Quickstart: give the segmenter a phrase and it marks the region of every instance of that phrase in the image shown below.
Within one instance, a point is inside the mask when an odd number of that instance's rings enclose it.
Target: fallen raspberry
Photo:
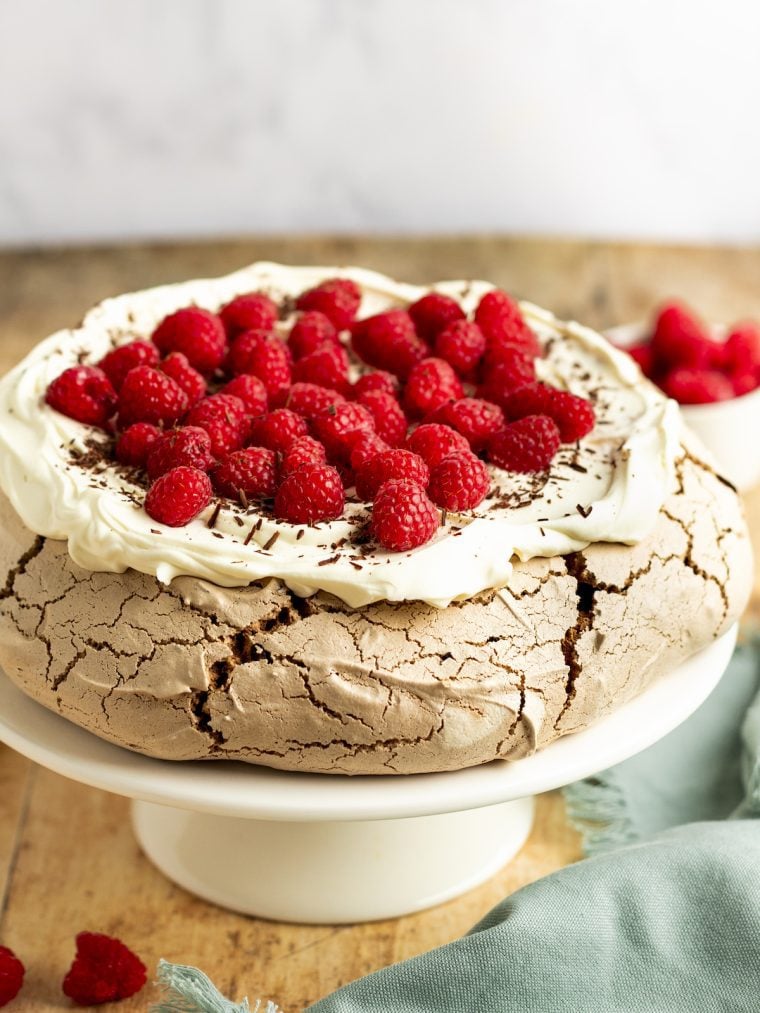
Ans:
[[[723,365],[726,371],[732,374],[748,374],[756,372],[760,366],[760,326],[752,321],[748,321],[734,326],[726,338],[724,345]]]
[[[71,418],[83,423],[104,428],[113,414],[116,406],[116,393],[107,375],[99,367],[85,366],[76,366],[65,370],[51,382],[47,389],[45,400],[50,407]]]
[[[356,323],[352,329],[352,346],[354,351],[363,361],[376,368],[390,372],[404,379],[416,364],[429,355],[428,345],[416,334],[411,317],[404,310],[396,309],[377,314]]]
[[[135,422],[143,421],[158,425],[171,426],[183,416],[188,408],[189,400],[184,390],[170,377],[158,369],[146,366],[138,366],[129,372],[123,382],[118,398],[119,427],[125,428]]]
[[[477,453],[485,448],[492,435],[504,428],[505,422],[502,410],[496,405],[484,400],[473,398],[463,398],[442,405],[425,420],[450,426],[466,438],[472,450]]]
[[[249,433],[249,442],[254,445],[265,447],[280,453],[287,451],[296,440],[308,434],[308,427],[304,418],[287,408],[281,408],[273,411],[252,421]]]
[[[361,290],[356,283],[346,278],[332,278],[301,294],[296,301],[296,308],[303,311],[317,311],[323,313],[339,331],[349,328],[355,319],[361,300]]]
[[[468,440],[458,432],[449,426],[437,423],[427,423],[416,428],[408,438],[406,444],[406,448],[421,456],[431,470],[448,456],[462,452],[471,452]]]
[[[249,422],[245,406],[240,398],[226,393],[218,393],[205,398],[190,410],[185,419],[185,424],[189,426],[197,426],[205,430],[211,438],[213,457],[220,458],[242,446],[248,436]]]
[[[508,345],[516,347],[533,357],[537,357],[542,353],[537,337],[525,322],[518,305],[508,294],[500,290],[492,290],[483,296],[475,312],[475,321],[484,333],[489,348]]]
[[[685,405],[713,403],[729,399],[735,395],[731,381],[723,374],[714,370],[681,367],[672,370],[661,380],[661,387],[668,396]]]
[[[408,420],[397,400],[392,394],[377,390],[363,393],[357,397],[356,402],[368,408],[373,415],[376,433],[392,447],[399,446],[405,439],[408,427]]]
[[[322,413],[331,406],[344,402],[344,397],[336,391],[327,389],[311,383],[294,383],[287,393],[284,403],[285,407],[295,412],[310,421]]]
[[[664,305],[657,316],[651,341],[651,347],[656,369],[664,371],[677,367],[691,367],[700,369],[708,367],[711,363],[716,344],[710,337],[704,326],[688,308],[676,302]]]
[[[592,404],[587,400],[569,392],[551,389],[547,414],[556,422],[562,443],[569,443],[579,440],[591,432],[595,424],[595,412]]]
[[[320,414],[315,417],[311,423],[314,435],[325,445],[329,458],[346,463],[350,453],[350,439],[357,432],[375,432],[374,419],[371,412],[363,406],[352,402],[343,402],[336,405],[332,404]]]
[[[338,344],[337,330],[328,317],[317,311],[309,311],[301,314],[294,324],[288,337],[288,345],[295,361],[315,351],[327,342]]]
[[[374,456],[359,469],[356,475],[356,492],[361,499],[369,501],[373,499],[381,485],[392,479],[407,478],[417,483],[422,487],[426,487],[430,476],[429,470],[423,459],[409,450],[401,449],[391,449]]]
[[[128,372],[139,365],[156,366],[159,360],[159,351],[152,342],[141,340],[136,340],[112,350],[97,364],[108,376],[114,388],[118,392]]]
[[[281,471],[282,475],[288,475],[306,465],[327,463],[324,445],[310,436],[306,435],[295,440],[284,454],[281,461]]]
[[[549,416],[537,415],[530,415],[511,423],[502,431],[494,435],[488,443],[488,457],[491,462],[499,467],[509,471],[525,473],[544,471],[548,469],[560,445],[560,435],[556,424]]]
[[[391,373],[381,370],[374,370],[359,377],[352,386],[351,395],[352,399],[357,400],[361,394],[377,391],[390,394],[398,398],[399,388],[398,379]]]
[[[428,488],[428,496],[437,506],[450,511],[459,511],[472,509],[482,502],[488,492],[490,485],[490,478],[486,465],[468,449],[466,452],[453,454],[445,458],[432,469]]]
[[[254,374],[265,384],[270,404],[276,404],[278,397],[286,392],[291,382],[291,373],[292,357],[286,344],[273,334],[262,330],[251,330],[242,333],[235,338],[230,348],[229,363],[233,374]]]
[[[482,398],[502,406],[505,399],[512,391],[529,383],[535,382],[535,373],[534,360],[526,356],[519,350],[513,347],[506,346],[496,350],[488,362],[484,362],[482,368],[483,379],[478,389],[478,395]]]
[[[207,391],[205,377],[190,365],[186,356],[180,352],[171,352],[160,364],[159,369],[174,380],[184,390],[188,397],[189,406],[196,404],[205,396]]]
[[[154,480],[176,467],[185,466],[196,468],[202,471],[208,471],[214,460],[210,435],[203,429],[192,425],[164,432],[153,444],[147,457],[147,472],[150,479]]]
[[[456,321],[464,320],[465,314],[462,308],[456,300],[449,296],[436,292],[430,292],[409,306],[408,312],[413,321],[416,330],[419,336],[430,345],[433,345],[440,332]]]
[[[362,466],[379,454],[392,449],[385,441],[374,432],[358,431],[349,439],[350,449],[349,463],[353,472],[359,471]]]
[[[119,940],[99,933],[83,932],[76,936],[76,956],[63,982],[62,988],[65,995],[81,1006],[91,1006],[128,998],[140,991],[145,984],[147,975],[145,966],[133,952]]]
[[[372,510],[372,528],[376,538],[383,547],[393,551],[408,551],[429,541],[439,526],[439,513],[421,485],[409,479],[392,479],[383,484],[376,494]]]
[[[25,973],[25,969],[22,963],[9,948],[0,946],[0,1007],[4,1006],[13,1000],[22,988]]]
[[[213,470],[212,477],[214,488],[218,494],[245,503],[254,500],[274,497],[278,478],[277,459],[275,452],[264,447],[248,447],[233,452],[223,458]]]
[[[327,341],[314,351],[295,362],[292,368],[292,382],[299,382],[310,383],[346,394],[350,387],[348,378],[349,362],[348,356],[344,348],[335,342]]]
[[[239,295],[233,299],[220,310],[219,314],[229,340],[233,340],[238,334],[247,330],[258,329],[271,330],[276,322],[278,316],[277,305],[264,293],[253,292]]]
[[[267,393],[266,388],[259,378],[251,374],[241,374],[231,380],[220,389],[219,393],[235,396],[242,401],[248,414],[256,416],[266,413],[268,406]]]
[[[311,524],[321,521],[326,521],[341,517],[345,503],[345,494],[340,475],[335,468],[325,464],[302,467],[285,478],[276,493],[274,507],[275,517],[296,524]]]
[[[225,354],[227,342],[224,326],[218,316],[207,310],[193,306],[178,310],[165,318],[153,332],[152,339],[163,356],[174,351],[182,352],[193,367],[205,375],[210,374],[221,365]]]
[[[412,418],[424,417],[444,403],[461,398],[464,394],[460,379],[447,361],[437,358],[426,358],[415,366],[410,372],[404,392],[404,406]]]
[[[130,467],[144,468],[150,451],[154,444],[161,434],[161,430],[149,423],[138,422],[132,425],[122,432],[116,443],[115,452],[118,461]]]
[[[449,363],[461,377],[468,377],[472,376],[486,349],[486,339],[477,324],[464,320],[457,320],[444,328],[435,338],[435,354]]]
[[[159,477],[148,490],[145,501],[146,512],[157,521],[170,527],[178,527],[186,525],[198,515],[210,502],[212,495],[211,481],[205,472],[193,467],[181,466],[169,471]]]

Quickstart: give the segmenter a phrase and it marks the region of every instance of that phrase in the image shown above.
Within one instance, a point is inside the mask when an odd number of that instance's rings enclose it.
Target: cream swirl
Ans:
[[[634,544],[651,530],[669,487],[681,429],[677,407],[643,379],[636,365],[596,333],[577,324],[559,322],[549,313],[525,302],[521,310],[545,347],[545,357],[536,363],[540,378],[595,400],[598,420],[594,431],[579,444],[562,448],[548,476],[521,476],[492,468],[492,490],[476,511],[450,516],[431,542],[409,553],[391,553],[364,543],[358,535],[367,517],[367,505],[350,502],[342,519],[305,528],[294,526],[226,501],[210,528],[213,505],[187,527],[174,529],[158,525],[143,511],[141,491],[117,467],[86,467],[87,453],[95,431],[54,411],[43,402],[47,384],[64,369],[82,359],[96,361],[116,344],[149,334],[163,315],[191,302],[214,310],[240,292],[262,290],[282,301],[331,276],[342,275],[354,279],[363,290],[361,316],[409,303],[429,289],[394,282],[376,273],[353,268],[291,268],[262,262],[223,278],[172,285],[109,299],[90,311],[78,329],[60,331],[40,344],[0,382],[0,485],[27,526],[42,536],[67,540],[71,559],[87,570],[122,572],[131,567],[168,583],[177,575],[191,575],[229,588],[268,578],[279,578],[299,596],[326,590],[355,608],[380,600],[419,600],[439,607],[509,583],[513,560],[568,553],[601,541]],[[484,282],[455,281],[432,286],[458,299],[470,311],[492,286]]]

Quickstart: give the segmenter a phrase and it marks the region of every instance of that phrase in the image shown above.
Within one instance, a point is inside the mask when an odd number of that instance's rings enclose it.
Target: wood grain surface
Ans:
[[[294,1013],[349,980],[457,938],[506,894],[580,857],[578,837],[566,823],[560,794],[552,793],[539,798],[534,831],[517,858],[487,883],[463,897],[432,910],[398,920],[346,927],[312,927],[271,923],[232,914],[202,902],[166,880],[142,856],[131,833],[127,801],[72,783],[0,747],[0,943],[16,950],[29,968],[25,988],[10,1010],[49,1011],[71,1008],[59,987],[72,956],[75,934],[83,928],[118,935],[140,954],[152,972],[159,957],[202,966],[231,998],[273,998],[286,1013]],[[12,251],[0,254],[0,374],[16,362],[33,344],[57,328],[74,325],[95,301],[121,292],[184,279],[221,274],[260,258],[290,263],[361,264],[409,281],[426,282],[449,277],[487,278],[564,316],[602,327],[642,317],[659,300],[676,294],[694,303],[706,316],[718,320],[760,315],[760,249],[685,248],[485,237],[406,240],[313,237],[301,239],[250,239],[194,244]],[[145,1010],[156,995],[152,986],[118,1007],[125,1012]],[[760,492],[746,500],[755,542],[760,539]],[[754,619],[760,614],[760,587],[756,584],[751,610]],[[209,859],[224,861],[224,841],[219,841],[219,854]]]

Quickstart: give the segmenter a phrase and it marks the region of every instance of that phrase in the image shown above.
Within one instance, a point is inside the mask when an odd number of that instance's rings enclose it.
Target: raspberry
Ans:
[[[246,503],[250,500],[274,497],[278,476],[276,453],[264,447],[249,447],[231,453],[223,458],[214,469],[212,475],[214,487],[218,494]]]
[[[551,389],[549,400],[549,409],[547,413],[555,422],[559,430],[560,438],[563,443],[575,442],[591,432],[595,423],[595,414],[593,406],[589,401],[569,392]]]
[[[301,314],[292,327],[288,339],[288,345],[295,361],[314,352],[326,342],[338,344],[337,332],[331,321],[324,314],[317,311],[310,311]]]
[[[234,339],[230,349],[229,363],[234,374],[252,374],[258,377],[265,385],[270,403],[274,403],[279,395],[284,394],[291,382],[291,355],[287,345],[273,334],[262,330],[250,330],[242,333]]]
[[[352,329],[352,346],[355,352],[363,361],[376,368],[388,371],[402,378],[406,377],[415,365],[429,354],[428,346],[417,335],[411,318],[405,311],[396,309],[384,312],[359,321]]]
[[[284,406],[310,421],[323,412],[332,405],[337,405],[345,400],[342,395],[334,391],[309,383],[296,383],[289,389]]]
[[[758,377],[756,372],[746,372],[730,373],[729,379],[731,383],[734,395],[738,397],[751,392],[757,388],[758,384]]]
[[[238,397],[228,394],[218,393],[205,398],[190,410],[184,422],[189,426],[198,426],[206,431],[211,439],[213,457],[220,458],[242,446],[248,434],[248,422],[244,404]]]
[[[284,479],[275,496],[274,511],[276,517],[296,524],[311,524],[321,521],[332,520],[341,516],[345,503],[345,494],[340,475],[335,468],[325,464],[319,464],[304,467],[292,473]]]
[[[354,400],[358,400],[360,395],[372,391],[378,391],[398,397],[399,389],[398,379],[390,373],[382,370],[375,370],[359,377],[352,386],[351,395]]]
[[[408,312],[413,321],[416,330],[419,336],[430,345],[433,345],[440,332],[456,321],[461,321],[465,320],[465,314],[458,302],[451,297],[438,292],[430,292],[416,301],[408,307]]]
[[[472,450],[477,453],[485,448],[492,435],[504,428],[504,417],[500,407],[487,401],[473,398],[464,398],[446,404],[437,409],[427,421],[441,423],[449,426],[464,436],[468,441]]]
[[[472,374],[484,353],[486,349],[486,340],[478,325],[465,320],[459,320],[449,325],[437,335],[435,342],[435,352],[437,356],[447,361],[461,376],[466,377]]]
[[[187,410],[189,402],[186,392],[170,377],[156,368],[145,366],[138,366],[128,373],[119,392],[118,402],[119,424],[123,429],[138,421],[143,421],[158,425],[170,426],[180,419]]]
[[[294,382],[307,382],[346,394],[349,389],[348,373],[349,361],[347,353],[341,345],[329,341],[323,343],[319,348],[298,360],[292,367],[292,378]]]
[[[654,372],[654,358],[651,345],[649,343],[645,343],[623,348],[638,365],[643,374],[648,377],[652,376]]]
[[[172,352],[161,362],[159,369],[174,380],[187,394],[190,407],[197,403],[205,396],[207,391],[206,382],[202,374],[191,366],[186,356],[180,352]]]
[[[682,367],[673,369],[662,380],[661,387],[668,396],[685,405],[712,403],[729,399],[734,396],[733,384],[724,374],[714,370]]]
[[[356,432],[375,432],[374,419],[370,411],[366,407],[350,402],[343,402],[329,407],[313,419],[312,426],[315,436],[325,445],[328,455],[331,459],[345,462],[350,454],[351,445],[350,439]]]
[[[484,362],[482,370],[483,381],[478,388],[478,395],[483,398],[501,406],[511,391],[535,381],[535,367],[532,359],[513,347],[503,347],[496,350],[490,361]]]
[[[434,468],[445,458],[453,454],[464,452],[470,453],[470,445],[466,438],[449,426],[436,423],[429,423],[420,426],[411,434],[406,443],[407,448],[422,457],[430,469]]]
[[[324,446],[318,441],[307,435],[295,440],[283,456],[281,463],[281,471],[283,475],[288,475],[306,465],[326,463],[326,452]]]
[[[51,382],[47,389],[45,400],[50,407],[75,420],[87,424],[104,428],[113,414],[116,404],[116,393],[106,373],[97,367],[87,366],[76,366],[65,370]]]
[[[145,966],[133,952],[119,940],[99,933],[83,932],[76,936],[76,956],[63,982],[62,988],[65,995],[79,1005],[90,1006],[128,998],[140,991],[145,984],[147,975]]]
[[[355,402],[368,408],[373,415],[376,433],[392,447],[399,446],[405,439],[408,427],[408,421],[400,405],[393,395],[379,391],[370,391],[359,395]]]
[[[526,384],[504,395],[500,403],[505,416],[510,421],[514,421],[528,415],[538,415],[549,414],[552,388],[545,384],[536,382]]]
[[[0,1008],[15,998],[21,989],[25,973],[25,969],[22,963],[9,948],[0,946]]]
[[[492,290],[483,296],[475,312],[475,321],[480,327],[486,338],[488,347],[514,346],[521,349],[530,356],[537,357],[542,353],[537,337],[525,323],[518,305],[508,294],[500,290]]]
[[[250,428],[249,440],[251,444],[268,448],[279,453],[287,451],[296,440],[307,435],[308,431],[307,423],[302,417],[291,410],[283,408],[275,410],[253,421]]]
[[[724,365],[729,373],[752,373],[760,367],[760,327],[753,322],[749,321],[733,327],[726,339],[724,345]]]
[[[548,469],[560,445],[560,435],[556,424],[549,416],[539,415],[530,415],[509,424],[504,430],[494,435],[489,442],[488,449],[489,460],[499,467],[509,471],[525,473],[544,471]]]
[[[368,501],[373,499],[381,485],[391,479],[407,478],[417,483],[423,488],[427,486],[430,475],[429,470],[423,459],[409,450],[399,449],[391,449],[374,456],[358,470],[356,478],[356,491],[360,498]]]
[[[375,433],[359,431],[350,438],[350,452],[349,461],[351,469],[356,472],[366,463],[377,455],[391,449],[385,441]]]
[[[278,315],[277,307],[271,298],[263,293],[253,292],[239,295],[220,309],[219,314],[227,335],[230,341],[240,333],[247,330],[258,329],[271,330],[276,322]]]
[[[185,466],[207,471],[214,461],[211,449],[211,440],[207,432],[200,427],[186,426],[163,434],[153,443],[147,458],[147,471],[150,479],[154,480],[176,467]]]
[[[461,398],[464,394],[461,381],[447,361],[436,358],[427,358],[416,365],[409,375],[404,392],[404,406],[412,417],[417,418],[423,417],[447,402]]]
[[[115,448],[115,453],[118,461],[128,466],[141,468],[145,467],[148,455],[155,442],[161,434],[161,430],[152,424],[140,422],[132,425],[122,432],[117,441]]]
[[[459,511],[472,509],[482,502],[491,486],[488,470],[483,462],[470,452],[468,447],[467,452],[449,455],[431,470],[428,492],[430,499],[439,507],[452,511]]]
[[[159,360],[159,354],[155,345],[149,341],[137,340],[114,349],[101,359],[98,365],[108,376],[114,388],[118,392],[128,372],[139,365],[156,366]]]
[[[193,367],[205,375],[212,373],[223,362],[227,341],[224,327],[218,316],[207,310],[192,306],[177,311],[164,319],[153,332],[152,339],[163,356],[174,351],[182,352]]]
[[[250,374],[242,374],[235,377],[221,388],[219,393],[235,396],[241,400],[249,414],[255,416],[263,414],[267,411],[268,405],[266,388],[259,378]]]
[[[325,281],[300,295],[296,301],[297,309],[305,311],[317,311],[323,313],[339,331],[350,327],[355,319],[361,300],[361,290],[356,283],[347,278],[334,278]]]
[[[149,489],[145,501],[146,512],[155,520],[170,527],[184,526],[196,517],[210,502],[212,495],[211,481],[205,472],[191,466],[179,466],[160,476]]]
[[[702,369],[709,366],[716,343],[712,341],[702,324],[691,311],[681,304],[673,301],[662,308],[657,317],[651,341],[652,353],[657,367],[666,371],[674,367],[690,367]]]
[[[439,525],[439,513],[426,494],[422,486],[410,479],[395,479],[387,482],[377,491],[372,510],[372,528],[377,539],[383,547],[393,551],[408,551],[423,544],[431,539]]]

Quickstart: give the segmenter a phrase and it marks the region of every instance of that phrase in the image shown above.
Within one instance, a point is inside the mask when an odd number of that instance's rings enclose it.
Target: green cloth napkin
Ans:
[[[527,886],[500,903],[464,939],[358,980],[309,1008],[310,1013],[663,1013],[758,1013],[760,1009],[760,824],[752,819],[760,816],[760,649],[754,646],[738,650],[716,692],[689,721],[640,756],[566,790],[570,814],[582,829],[590,857]],[[199,1010],[205,1013],[241,1013],[249,1007],[218,998],[190,1003],[210,983],[198,970],[162,963],[158,973],[173,997],[155,1010]]]

